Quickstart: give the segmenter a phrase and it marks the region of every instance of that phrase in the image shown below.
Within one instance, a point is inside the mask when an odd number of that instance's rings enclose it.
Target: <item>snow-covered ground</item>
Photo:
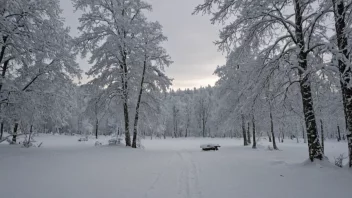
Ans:
[[[262,140],[257,150],[242,146],[242,141],[235,139],[201,139],[191,138],[187,139],[143,140],[144,150],[134,150],[119,146],[108,146],[94,147],[95,140],[91,139],[87,142],[77,142],[78,137],[62,136],[48,136],[43,135],[35,138],[39,142],[44,142],[42,147],[26,149],[18,146],[10,146],[4,143],[0,144],[0,197],[13,198],[146,198],[234,198],[329,198],[333,197],[342,198],[350,198],[352,193],[352,170],[338,168],[327,163],[317,164],[304,164],[308,150],[305,144],[289,140],[279,144],[280,151],[268,151],[267,146],[267,140]],[[326,154],[332,162],[341,153],[347,154],[347,146],[345,142],[328,141],[325,148]],[[219,151],[202,152],[199,146],[207,143],[214,143],[222,145]],[[102,137],[102,141],[106,142],[109,137]]]

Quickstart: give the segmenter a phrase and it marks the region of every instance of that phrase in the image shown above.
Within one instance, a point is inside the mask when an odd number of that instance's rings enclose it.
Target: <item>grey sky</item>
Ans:
[[[153,6],[153,12],[148,14],[148,18],[152,21],[158,21],[164,26],[164,34],[168,37],[168,41],[164,45],[174,62],[166,71],[167,75],[174,79],[173,87],[183,89],[210,85],[214,84],[217,78],[212,74],[218,65],[224,64],[225,60],[224,56],[219,52],[217,52],[217,48],[213,43],[218,37],[218,33],[219,27],[210,24],[209,16],[191,15],[195,6],[204,1],[202,0],[148,0]],[[70,0],[61,0],[61,6],[64,11],[64,15],[67,25],[71,27],[72,35],[76,36],[78,33],[77,29],[79,13],[73,13],[72,4]],[[84,72],[88,70],[89,66],[85,60],[79,60],[80,65]]]

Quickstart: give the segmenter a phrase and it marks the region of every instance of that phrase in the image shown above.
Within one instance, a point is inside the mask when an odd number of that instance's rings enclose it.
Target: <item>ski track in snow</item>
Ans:
[[[179,157],[182,162],[182,167],[178,182],[179,190],[179,194],[180,194],[185,198],[201,198],[201,192],[199,188],[199,184],[198,171],[197,167],[194,162],[193,157],[191,152],[188,152],[184,151],[182,152],[177,152],[177,153]]]
[[[151,197],[148,195],[154,190],[158,188],[157,184],[159,183],[160,178],[164,176],[165,172],[165,170],[170,166],[172,159],[173,158],[169,159],[169,161],[168,161],[166,169],[162,169],[164,170],[164,171],[157,173],[157,176],[149,188],[147,192],[146,192],[144,197],[147,198]]]
[[[199,172],[198,167],[194,161],[194,157],[191,152],[185,151],[177,151],[173,153],[165,167],[162,170],[164,171],[159,172],[154,180],[145,194],[144,198],[162,197],[165,190],[169,190],[173,188],[177,188],[177,194],[174,195],[179,198],[202,198],[200,189],[199,184]],[[164,185],[171,182],[173,184],[166,187]],[[173,171],[166,171],[171,169]],[[177,172],[177,175],[173,174]],[[168,187],[170,189],[164,189]]]

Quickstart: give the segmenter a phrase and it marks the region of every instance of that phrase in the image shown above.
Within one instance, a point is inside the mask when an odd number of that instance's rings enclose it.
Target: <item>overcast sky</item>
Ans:
[[[196,5],[203,2],[205,0],[148,0],[153,5],[153,12],[147,15],[151,21],[159,21],[163,26],[164,34],[168,37],[168,41],[164,45],[174,62],[166,71],[167,75],[174,79],[173,86],[175,89],[182,88],[180,89],[212,85],[214,84],[217,78],[212,74],[217,66],[225,63],[225,59],[222,53],[218,52],[216,47],[213,43],[218,37],[219,26],[210,25],[209,16],[193,15],[191,14]],[[71,32],[73,36],[79,35],[77,30],[79,14],[73,12],[71,0],[61,0],[61,5],[63,10],[67,25],[71,27]],[[85,60],[79,60],[80,66],[86,72],[90,67]]]

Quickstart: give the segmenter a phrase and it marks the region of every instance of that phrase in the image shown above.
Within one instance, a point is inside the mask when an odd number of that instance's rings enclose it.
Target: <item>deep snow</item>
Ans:
[[[143,140],[144,150],[135,150],[119,146],[108,146],[94,147],[95,140],[91,139],[87,142],[77,142],[78,137],[62,136],[48,136],[42,135],[35,140],[44,142],[42,147],[25,149],[18,146],[10,146],[4,143],[0,145],[0,197],[13,198],[129,198],[222,198],[328,198],[332,197],[343,198],[350,198],[352,194],[352,171],[347,169],[341,169],[327,163],[307,164],[302,163],[307,159],[308,150],[306,144],[288,140],[278,145],[281,151],[268,151],[267,146],[267,140],[261,140],[258,149],[254,150],[250,147],[242,147],[242,140],[232,139],[201,139],[191,138],[187,139]],[[343,142],[328,141],[325,148],[326,154],[332,162],[341,153],[347,154],[347,144]],[[200,148],[200,144],[214,143],[222,145],[219,151],[202,152]],[[103,136],[100,141],[106,142],[108,138]]]

